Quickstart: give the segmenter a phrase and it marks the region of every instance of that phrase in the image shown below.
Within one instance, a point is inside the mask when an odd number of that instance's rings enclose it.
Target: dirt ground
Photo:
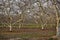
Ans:
[[[10,30],[9,32],[9,27],[0,27],[0,39],[3,40],[47,40],[51,37],[56,35],[56,28],[51,27],[53,28],[44,28],[46,29],[36,28],[32,29],[20,28],[13,27],[11,32]]]

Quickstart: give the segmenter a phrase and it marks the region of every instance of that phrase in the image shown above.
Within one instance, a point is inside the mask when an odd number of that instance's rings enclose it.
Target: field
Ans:
[[[56,27],[54,26],[55,27],[50,27],[48,24],[48,27],[44,27],[44,28],[43,30],[40,26],[39,28],[40,25],[34,25],[36,26],[31,25],[33,26],[29,25],[30,26],[26,25],[23,25],[25,26],[18,28],[20,27],[12,27],[12,31],[9,30],[9,27],[0,27],[0,38],[1,40],[5,40],[6,39],[7,40],[12,39],[16,40],[14,39],[19,40],[17,39],[26,40],[24,39],[29,40],[47,40],[51,37],[56,36]]]

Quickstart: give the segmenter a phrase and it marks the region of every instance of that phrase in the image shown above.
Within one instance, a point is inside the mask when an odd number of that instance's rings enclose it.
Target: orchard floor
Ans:
[[[52,37],[56,35],[56,28],[55,27],[40,29],[42,28],[23,28],[13,27],[11,31],[10,32],[9,27],[0,27],[0,40],[47,40]]]

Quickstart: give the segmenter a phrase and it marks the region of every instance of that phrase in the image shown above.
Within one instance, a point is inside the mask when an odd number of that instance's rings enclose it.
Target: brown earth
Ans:
[[[43,28],[45,29],[37,28],[30,29],[26,28],[21,28],[13,27],[11,32],[9,29],[9,27],[0,27],[0,37],[1,35],[0,39],[2,40],[6,39],[7,40],[10,38],[22,37],[21,36],[23,37],[24,36],[24,37],[28,37],[26,40],[47,40],[51,37],[56,35],[56,28],[51,27],[53,28]],[[31,37],[26,36],[26,35],[30,35]],[[22,39],[24,40],[26,39]],[[1,39],[2,38],[4,39]],[[22,36],[22,35],[23,35],[23,36]]]

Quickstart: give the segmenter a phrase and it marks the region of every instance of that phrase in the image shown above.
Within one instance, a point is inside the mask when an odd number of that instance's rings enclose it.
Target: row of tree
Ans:
[[[19,28],[22,27],[24,25],[28,24],[29,25],[29,24],[32,24],[32,25],[35,24],[39,26],[40,25],[42,26],[42,29],[44,29],[44,27],[46,27],[47,25],[51,25],[53,27],[54,26],[58,27],[58,24],[59,24],[59,15],[58,15],[59,14],[59,5],[58,4],[59,4],[59,1],[56,0],[0,0],[0,24],[3,24],[4,26],[7,26],[10,27],[10,32],[12,30],[13,25],[19,25]],[[38,24],[39,24],[39,25]],[[58,29],[58,28],[57,29]],[[57,31],[58,31],[58,30]]]

